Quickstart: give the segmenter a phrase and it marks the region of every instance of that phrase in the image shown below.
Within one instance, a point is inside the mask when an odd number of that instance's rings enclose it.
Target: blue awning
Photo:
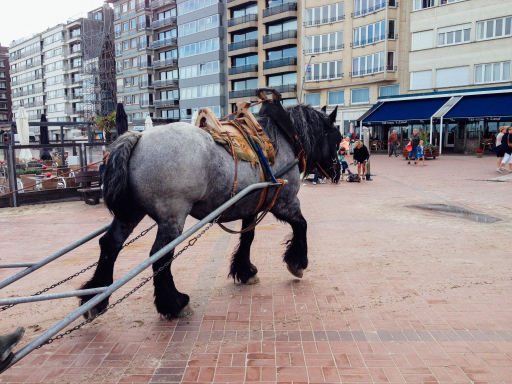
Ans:
[[[362,125],[405,125],[411,123],[429,123],[431,118],[449,99],[447,96],[442,98],[409,100],[397,101],[393,102],[389,101],[384,102],[381,106],[377,108],[368,116],[363,121]]]
[[[479,96],[464,96],[444,117],[444,119],[463,121],[483,120],[506,121],[512,120],[512,93],[508,93],[506,94],[478,95]]]

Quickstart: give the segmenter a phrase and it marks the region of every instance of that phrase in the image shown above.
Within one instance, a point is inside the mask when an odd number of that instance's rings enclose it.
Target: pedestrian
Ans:
[[[347,135],[341,143],[340,146],[345,149],[345,153],[347,157],[348,162],[351,163],[352,163],[351,159],[350,158],[350,147],[351,145],[350,140],[350,136]]]
[[[365,178],[366,169],[366,165],[369,159],[370,155],[367,147],[360,141],[356,141],[354,145],[354,150],[353,155],[354,163],[357,163],[358,167],[358,173],[361,179]]]
[[[423,140],[420,140],[420,142],[418,146],[416,151],[416,155],[415,164],[418,165],[419,165],[419,161],[422,160],[424,166],[428,166],[427,165],[425,161],[425,155],[424,151]]]
[[[408,159],[408,164],[410,164],[410,161],[413,155],[414,155],[415,159],[417,159],[416,150],[417,152],[417,147],[419,146],[420,140],[421,140],[417,129],[414,129],[413,131],[413,135],[411,136],[410,143],[412,147],[412,149],[409,154]]]
[[[344,159],[345,156],[348,155],[348,150],[346,150],[343,146],[339,148],[338,155],[338,159],[340,163],[342,166],[342,174],[341,179],[343,182],[346,169],[348,169],[348,165],[346,161]]]
[[[512,173],[512,126],[506,126],[507,129],[501,139],[501,143],[500,147],[496,148],[495,151],[503,151],[504,155],[500,165],[498,169],[498,172],[506,170],[505,166],[508,162],[509,166],[509,170],[508,171]]]
[[[317,167],[314,172],[313,186],[314,185],[318,184],[316,183],[322,184],[326,183],[325,178],[325,177]]]
[[[389,135],[388,140],[388,145],[389,157],[391,157],[394,152],[396,158],[397,157],[398,157],[396,150],[397,150],[398,137],[397,136],[396,130],[392,130],[394,131]]]
[[[502,139],[507,130],[507,126],[503,126],[499,128],[499,134],[497,135],[495,144],[497,148],[501,147],[502,141]],[[497,172],[499,173],[503,173],[503,172],[500,168],[501,163],[505,154],[504,150],[499,150],[496,152],[497,156]]]

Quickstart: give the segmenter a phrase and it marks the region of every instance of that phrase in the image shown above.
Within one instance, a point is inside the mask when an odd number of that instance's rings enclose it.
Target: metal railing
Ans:
[[[74,32],[69,34],[68,36],[68,40],[75,39],[73,38],[81,37],[81,33],[79,29],[78,32]]]
[[[176,2],[176,0],[153,0],[151,3],[151,7],[152,9],[155,8],[162,6],[166,4],[175,4]]]
[[[178,106],[179,104],[179,99],[167,99],[165,100],[155,100],[154,102],[154,106],[157,107],[163,107]]]
[[[144,1],[140,1],[136,2],[136,11],[139,11],[145,9],[149,9],[151,8],[149,4],[148,6],[146,3],[146,1],[142,0]]]
[[[359,47],[371,44],[373,44],[384,41],[386,36],[387,35],[382,35],[374,37],[370,37],[368,38],[363,40],[363,39],[357,42],[352,43],[352,46],[355,47]]]
[[[143,22],[139,22],[137,25],[137,30],[139,31],[147,29],[151,29],[151,25],[149,21],[145,21]]]
[[[258,39],[248,39],[250,40],[238,41],[240,42],[230,43],[228,46],[228,51],[230,51],[251,47],[257,47],[258,45]]]
[[[290,38],[297,38],[297,30],[287,30],[289,31],[284,31],[277,33],[272,34],[263,36],[263,42],[264,44]]]
[[[75,54],[76,53],[80,53],[82,52],[82,48],[81,45],[76,45],[72,47],[69,53],[69,55]]]
[[[152,26],[153,28],[157,28],[163,26],[171,24],[176,24],[177,19],[174,15],[173,17],[163,18],[165,19],[156,20],[152,22]]]
[[[26,57],[37,53],[41,53],[41,48],[39,47],[35,48],[33,48],[25,51],[25,52],[18,54],[15,55],[13,59],[14,60],[18,60]]]
[[[307,81],[322,81],[338,79],[342,79],[343,75],[343,73],[339,74],[329,74],[318,76],[319,75],[315,76],[307,75],[305,79]]]
[[[179,82],[179,79],[166,79],[162,80],[157,80],[153,82],[154,87],[176,86],[178,86]]]
[[[171,58],[169,59],[157,60],[153,61],[152,65],[154,69],[155,68],[165,66],[177,66],[178,62],[178,59],[176,58]]]
[[[397,70],[397,66],[389,65],[387,65],[386,68],[387,71],[391,72],[395,72]]]
[[[114,20],[118,20],[122,17],[121,16],[120,12],[114,12]]]
[[[139,89],[140,88],[148,88],[153,87],[153,86],[152,82],[151,82],[147,80],[144,80],[140,81]]]
[[[377,73],[381,73],[384,71],[384,67],[382,66],[383,67],[369,68],[370,69],[356,71],[350,72],[350,76],[353,77],[363,76],[368,75],[372,75]]]
[[[361,10],[355,11],[352,15],[353,18],[359,17],[365,15],[379,11],[385,8],[386,7],[386,3],[384,0],[383,2],[375,4],[375,6],[366,8]]]
[[[120,37],[122,35],[122,31],[115,31],[115,37]]]
[[[273,86],[272,88],[281,93],[292,92],[296,92],[297,90],[297,84],[285,84],[287,85]]]
[[[229,91],[229,98],[233,98],[250,97],[256,96],[257,90],[258,89],[247,89],[245,90],[241,90]]]
[[[157,40],[152,42],[152,48],[156,48],[171,45],[176,45],[177,43],[177,38],[175,37],[164,38],[166,39]]]
[[[249,72],[257,72],[258,70],[258,64],[247,64],[249,65],[237,66],[229,68],[229,75],[234,75]]]
[[[153,69],[152,63],[147,61],[140,61],[139,64],[139,69]]]
[[[291,2],[289,3],[281,4],[273,7],[267,8],[263,10],[263,18],[267,17],[281,13],[288,11],[297,11],[297,3],[295,2]]]
[[[329,24],[342,21],[345,19],[345,15],[338,15],[340,16],[336,16],[329,18],[320,19],[310,20],[306,22],[306,27],[311,26],[321,25],[325,24]]]
[[[11,82],[11,86],[16,86],[40,79],[42,79],[42,73],[36,73],[38,74],[33,74],[29,76],[26,76],[18,80],[14,80]]]
[[[306,49],[306,54],[320,53],[331,52],[339,50],[341,50],[344,48],[344,44],[338,44],[340,45],[336,45],[319,48],[314,48]]]
[[[34,61],[30,64],[22,64],[18,66],[14,69],[11,69],[10,73],[11,75],[29,69],[40,66],[42,66],[42,61],[40,60],[36,60],[38,61]]]
[[[258,20],[258,14],[249,14],[235,18],[229,19],[228,22],[228,27],[230,27],[242,24],[249,22],[256,21]]]
[[[398,39],[398,35],[397,33],[393,34],[392,35],[391,33],[387,35],[387,38],[391,40],[394,40]]]
[[[263,69],[269,69],[286,66],[293,66],[297,65],[297,57],[287,57],[289,58],[284,58],[280,59],[265,61],[263,64]]]
[[[154,105],[152,100],[141,100],[140,102],[140,106],[143,107],[153,107]]]
[[[23,90],[18,92],[14,91],[12,93],[12,97],[15,98],[19,97],[26,96],[39,93],[43,93],[45,90],[43,86],[39,86],[28,90]]]

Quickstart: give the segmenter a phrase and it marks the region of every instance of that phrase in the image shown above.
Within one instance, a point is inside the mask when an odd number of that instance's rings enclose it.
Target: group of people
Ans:
[[[497,173],[503,173],[507,170],[505,167],[508,162],[509,166],[508,171],[512,173],[512,126],[502,126],[499,133],[496,138],[496,147],[492,151],[496,152],[497,156]]]
[[[408,144],[407,148],[409,152],[408,160],[408,164],[410,164],[413,156],[414,158],[415,165],[419,165],[420,160],[422,161],[424,166],[426,166],[425,158],[424,143],[419,134],[417,129],[414,129],[412,135]],[[397,130],[393,130],[393,132],[389,135],[388,140],[388,154],[390,158],[394,153],[395,157],[399,156],[397,153],[397,149],[400,145],[396,131]]]

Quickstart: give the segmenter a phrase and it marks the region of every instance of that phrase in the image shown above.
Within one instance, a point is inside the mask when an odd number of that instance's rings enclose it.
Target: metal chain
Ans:
[[[70,276],[65,279],[58,282],[37,292],[30,296],[37,296],[47,292],[52,289],[84,273],[94,267],[98,265],[98,262],[96,262],[76,273]],[[152,229],[158,224],[156,222],[152,226],[143,231],[136,237],[125,244],[121,247],[124,248],[128,246],[140,238],[144,236]],[[0,312],[2,312],[13,307],[19,304],[11,304],[0,308]]]
[[[88,319],[68,330],[48,340],[36,348],[36,350],[47,344],[53,343],[53,341],[58,340],[66,336],[88,324],[95,320],[109,310],[113,308],[120,303],[130,296],[142,287],[159,273],[167,267],[178,257],[186,250],[190,247],[194,245],[200,237],[210,229],[213,225],[217,223],[221,216],[220,216],[215,219],[197,235],[193,238],[189,240],[188,244],[184,247],[169,260],[151,275],[145,279],[138,285],[129,292],[119,299],[114,303],[105,308],[100,312]]]

